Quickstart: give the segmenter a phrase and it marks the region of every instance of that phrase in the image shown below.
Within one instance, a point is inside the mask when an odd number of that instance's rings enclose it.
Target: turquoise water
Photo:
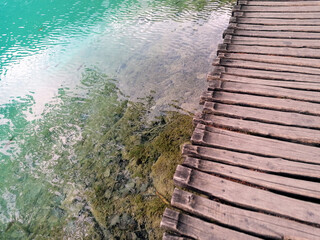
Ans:
[[[78,214],[83,205],[69,204],[69,197],[75,199],[81,195],[81,186],[77,185],[77,173],[72,170],[77,157],[77,151],[82,151],[77,144],[82,140],[90,116],[99,116],[107,122],[113,122],[118,116],[116,112],[127,99],[136,100],[153,92],[154,104],[150,110],[157,114],[166,109],[172,103],[192,112],[196,111],[200,94],[205,88],[205,79],[223,30],[227,26],[232,2],[225,1],[185,0],[174,1],[128,0],[63,0],[0,0],[0,176],[0,239],[24,239],[28,238],[49,239],[50,233],[41,235],[44,229],[59,229],[65,238],[82,239],[89,231],[89,226],[94,225],[89,215]],[[61,226],[66,223],[64,219],[68,219],[68,225]]]

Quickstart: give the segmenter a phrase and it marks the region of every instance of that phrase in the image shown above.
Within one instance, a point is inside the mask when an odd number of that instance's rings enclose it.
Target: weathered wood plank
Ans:
[[[320,92],[310,91],[305,91],[292,89],[288,89],[280,87],[272,86],[265,86],[257,84],[246,83],[234,82],[229,82],[217,80],[210,82],[208,89],[211,91],[218,90],[222,90],[232,92],[245,93],[275,97],[295,99],[298,100],[317,102],[320,102]]]
[[[172,205],[185,211],[209,220],[218,222],[227,226],[233,227],[249,233],[253,233],[261,236],[265,238],[269,238],[281,240],[285,239],[298,240],[305,239],[316,240],[320,239],[320,229],[293,221],[265,214],[246,210],[216,202],[200,196],[175,188],[171,202]]]
[[[314,24],[315,26],[319,26],[320,24],[320,22],[316,21],[315,21],[312,19],[287,19],[275,18],[277,19],[269,18],[255,18],[235,17],[231,17],[230,20],[231,23],[235,23],[254,24],[273,25],[293,25],[297,26],[302,25],[310,25]]]
[[[245,30],[266,31],[280,31],[299,32],[320,32],[320,26],[309,25],[299,26],[273,25],[274,26],[266,25],[244,24],[240,23],[238,24],[230,24],[229,27],[230,28]]]
[[[232,75],[230,75],[226,73],[220,73],[218,74],[212,75],[208,75],[208,81],[211,82],[216,80],[237,82],[248,83],[256,84],[268,86],[275,86],[294,89],[308,90],[319,91],[320,89],[320,83],[312,83],[308,82],[307,84],[304,82],[292,81],[272,80],[259,78],[238,76]]]
[[[311,198],[320,199],[320,183],[308,181],[294,179],[256,171],[246,169],[228,165],[223,164],[191,157],[186,157],[182,165],[192,168],[211,174],[217,174],[221,176],[234,179],[272,190],[280,192],[298,195]]]
[[[259,170],[276,174],[284,174],[288,175],[306,177],[311,178],[320,179],[319,170],[320,172],[320,165],[312,165],[299,162],[295,162],[287,160],[281,158],[263,157],[250,154],[243,153],[209,147],[202,146],[198,146],[186,144],[183,148],[183,155],[188,156],[214,161],[247,168]]]
[[[191,238],[184,237],[180,236],[173,235],[166,232],[163,234],[163,239],[161,240],[190,240]]]
[[[189,188],[200,191],[206,195],[216,197],[225,201],[230,202],[235,205],[255,210],[262,211],[294,219],[313,224],[320,224],[320,205],[284,196],[256,188],[251,187],[204,173],[197,170],[185,167],[179,165],[174,176],[174,181],[177,186]]]
[[[240,12],[234,12],[233,16],[237,17],[256,18],[271,18],[290,19],[315,19],[313,20],[320,19],[320,18],[319,14],[317,12],[311,13],[298,13],[286,12],[285,14],[282,12],[244,12],[238,11]]]
[[[303,162],[308,163],[316,164],[320,164],[320,148],[311,146],[307,146],[295,143],[261,137],[230,131],[207,126],[202,124],[198,124],[192,135],[191,140],[193,144],[216,147],[239,151],[263,156],[284,158],[284,159]]]
[[[318,130],[308,129],[289,126],[284,126],[258,122],[257,121],[238,119],[222,116],[218,116],[211,114],[207,114],[203,113],[199,118],[195,118],[194,121],[196,123],[201,123],[206,125],[210,125],[216,127],[225,128],[237,131],[241,131],[247,133],[270,137],[302,143],[316,144],[320,144],[320,131]]]
[[[205,102],[203,109],[203,113],[209,113],[228,116],[238,118],[258,121],[262,122],[278,124],[292,126],[314,128],[320,129],[320,118],[315,116],[305,115],[297,113],[277,111],[273,110],[255,108],[242,106],[232,105],[210,102]]]
[[[318,1],[247,1],[246,5],[251,6],[320,6],[320,2]]]
[[[301,5],[298,7],[294,5],[280,6],[249,6],[243,5],[240,7],[240,11],[247,12],[280,12],[285,14],[289,12],[297,13],[308,12],[306,13],[311,13],[320,12],[320,7],[319,5],[315,5],[309,6]]]
[[[265,55],[249,53],[220,53],[217,57],[224,58],[242,60],[246,60],[251,61],[268,63],[275,64],[279,64],[291,66],[296,66],[305,67],[302,69],[306,69],[306,73],[310,70],[315,68],[319,69],[320,67],[320,63],[319,59],[301,58],[294,57],[288,56],[283,56]]]
[[[271,109],[275,110],[288,111],[309,114],[320,116],[320,104],[289,99],[268,97],[262,96],[258,96],[246,94],[242,94],[226,92],[218,91],[207,91],[202,94],[201,99],[201,103],[207,101],[223,103],[232,104],[242,105],[255,107]]]
[[[280,47],[287,47],[304,48],[319,49],[320,45],[318,40],[314,40],[292,39],[280,39],[274,38],[276,39],[268,38],[261,38],[257,37],[257,38],[253,37],[237,36],[233,36],[231,41],[224,41],[224,43],[229,42],[227,43],[238,45],[255,46],[259,46]],[[239,39],[243,38],[241,39],[243,40],[232,40],[238,38]]]
[[[161,227],[168,230],[172,231],[185,236],[200,240],[213,240],[211,239],[223,240],[236,239],[243,240],[260,239],[255,237],[242,233],[232,230],[210,223],[204,221],[194,217],[189,216],[171,209],[167,208],[164,213],[161,223]]]
[[[276,55],[284,56],[301,57],[306,58],[306,57],[319,59],[320,55],[320,49],[302,48],[281,47],[261,46],[252,46],[240,45],[232,44],[227,46],[223,45],[219,45],[219,52],[223,52],[244,53],[262,54],[271,55],[278,56]]]
[[[240,60],[234,59],[220,58],[220,57],[216,59],[215,60],[213,64],[216,66],[232,67],[241,68],[248,68],[252,69],[263,70],[281,72],[288,72],[297,73],[308,74],[317,75],[320,79],[320,69],[318,68],[312,68],[296,66],[280,64],[276,63],[264,63],[252,61]]]
[[[216,71],[217,72],[220,72],[232,75],[257,78],[257,83],[261,77],[261,79],[264,79],[276,80],[291,81],[304,82],[309,83],[305,85],[307,85],[310,83],[320,83],[319,78],[319,76],[306,74],[299,73],[281,72],[277,72],[262,70],[246,69],[230,67],[226,67],[220,66],[222,67],[216,67],[216,68],[213,73],[214,75]]]
[[[273,31],[275,32],[269,31],[259,31],[253,30],[229,29],[225,32],[228,34],[239,36],[258,37],[269,38],[273,38],[302,39],[320,39],[320,33],[309,32],[307,35],[305,32],[280,31]]]

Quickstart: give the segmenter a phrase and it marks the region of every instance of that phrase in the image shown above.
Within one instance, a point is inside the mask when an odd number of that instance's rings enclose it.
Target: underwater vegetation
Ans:
[[[21,161],[15,161],[16,166],[12,172],[12,176],[21,176],[15,181],[24,181],[24,186],[12,183],[11,194],[16,193],[15,204],[20,211],[6,214],[8,220],[5,228],[1,229],[4,239],[160,239],[162,232],[159,227],[163,211],[169,200],[173,189],[172,179],[176,166],[181,160],[181,145],[189,140],[193,129],[191,114],[180,111],[169,111],[150,119],[150,114],[154,105],[152,94],[136,101],[131,101],[120,92],[115,81],[96,69],[86,69],[83,75],[81,85],[75,94],[61,88],[57,100],[58,104],[47,105],[47,109],[41,119],[34,121],[28,129],[29,135],[17,157]],[[16,140],[26,136],[15,136]]]

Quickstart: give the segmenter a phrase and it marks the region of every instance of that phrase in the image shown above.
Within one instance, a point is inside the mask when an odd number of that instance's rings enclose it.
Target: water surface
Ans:
[[[222,33],[228,23],[232,2],[212,0],[180,0],[176,1],[126,0],[68,0],[0,0],[0,144],[0,231],[6,239],[23,239],[37,236],[41,239],[50,236],[38,235],[45,229],[61,229],[61,219],[68,218],[69,225],[62,230],[70,238],[82,238],[87,232],[85,226],[94,224],[87,215],[72,215],[80,209],[71,209],[67,196],[77,196],[76,176],[65,176],[76,160],[75,145],[81,140],[90,116],[104,116],[106,112],[112,115],[108,121],[113,121],[116,117],[114,112],[127,98],[134,100],[145,97],[152,92],[155,101],[150,110],[158,114],[173,103],[191,112],[197,111],[199,97],[206,84],[205,80]],[[54,168],[60,161],[70,162],[68,166]],[[75,236],[75,231],[81,235]]]

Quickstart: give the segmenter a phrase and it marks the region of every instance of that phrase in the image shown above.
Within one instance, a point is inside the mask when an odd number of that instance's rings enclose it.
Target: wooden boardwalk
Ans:
[[[320,0],[238,0],[238,4],[234,7],[229,27],[224,33],[224,43],[219,46],[214,70],[208,77],[209,87],[201,97],[201,102],[204,106],[202,113],[193,118],[196,126],[191,140],[192,144],[183,146],[184,160],[183,164],[178,166],[174,176],[176,188],[171,199],[172,207],[165,209],[161,225],[167,231],[163,238],[167,240],[172,239],[287,239],[296,240],[307,239],[320,240]]]

